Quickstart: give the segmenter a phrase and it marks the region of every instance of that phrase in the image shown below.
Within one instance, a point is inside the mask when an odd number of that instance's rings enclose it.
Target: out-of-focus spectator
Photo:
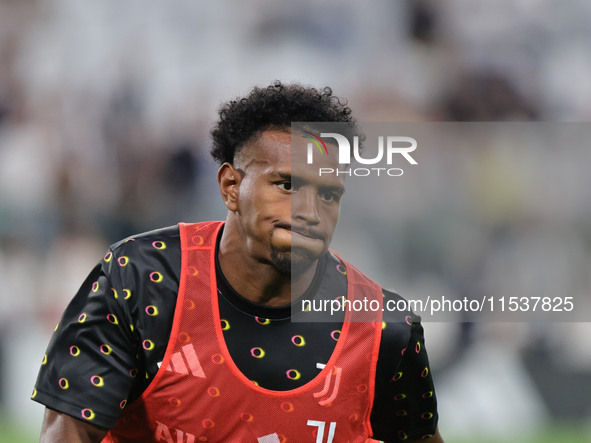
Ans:
[[[531,121],[539,118],[539,113],[519,92],[506,76],[490,71],[473,71],[465,73],[458,78],[455,85],[451,86],[449,90],[445,92],[440,105],[440,118],[444,121],[486,122],[499,121]]]

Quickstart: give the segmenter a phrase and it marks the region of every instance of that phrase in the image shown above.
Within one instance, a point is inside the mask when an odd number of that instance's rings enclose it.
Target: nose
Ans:
[[[319,202],[318,196],[315,190],[304,187],[292,195],[291,204],[292,218],[303,221],[310,224],[318,224],[320,221],[320,215],[318,206]]]

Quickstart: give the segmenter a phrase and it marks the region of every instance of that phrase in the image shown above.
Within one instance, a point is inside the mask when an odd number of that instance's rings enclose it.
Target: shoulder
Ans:
[[[170,246],[175,246],[180,247],[180,232],[178,224],[133,235],[119,241],[111,245],[109,249],[112,252],[121,255],[124,253],[137,253],[147,246],[151,247],[157,250],[165,250]]]
[[[110,277],[115,288],[126,293],[129,299],[128,303],[134,304],[140,302],[140,298],[148,301],[161,299],[164,293],[169,298],[176,295],[180,279],[181,259],[180,234],[178,226],[172,226],[134,235],[113,244],[104,258],[102,264],[103,272]]]
[[[384,322],[397,322],[406,324],[410,326],[414,323],[420,323],[420,317],[412,312],[412,303],[395,291],[383,288],[380,284],[349,262],[345,261],[338,254],[331,250],[327,255],[328,259],[327,261],[329,266],[335,267],[343,274],[347,274],[348,271],[352,270],[357,274],[379,287],[381,291],[384,303]]]
[[[408,344],[411,340],[411,336],[416,333],[417,327],[420,327],[420,317],[414,314],[408,307],[407,300],[399,294],[390,290],[383,289],[383,309],[382,349],[399,349],[402,356],[402,350],[406,348]]]
[[[180,267],[181,256],[180,237],[179,227],[175,225],[131,236],[111,245],[108,252],[104,258],[103,266],[107,268],[112,272],[118,273],[122,276],[135,277],[144,271],[161,272],[161,268],[165,268],[166,272],[179,273],[175,268]]]

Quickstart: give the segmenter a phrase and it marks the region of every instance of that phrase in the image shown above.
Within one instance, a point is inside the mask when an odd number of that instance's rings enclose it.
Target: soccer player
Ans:
[[[318,313],[301,307],[307,302],[370,300],[381,305],[386,298],[401,299],[397,294],[386,291],[329,249],[345,187],[343,176],[320,176],[310,168],[302,167],[303,134],[291,134],[291,122],[340,122],[355,125],[350,109],[327,88],[320,90],[278,82],[223,105],[213,136],[212,156],[219,162],[218,181],[222,199],[228,210],[226,221],[177,225],[137,235],[113,245],[82,285],[57,326],[42,363],[32,398],[46,406],[41,442],[166,442],[170,443],[221,442],[313,442],[416,441],[440,442],[436,399],[419,319],[409,313],[338,311],[332,321],[315,321]],[[318,167],[338,167],[336,149],[317,157]]]

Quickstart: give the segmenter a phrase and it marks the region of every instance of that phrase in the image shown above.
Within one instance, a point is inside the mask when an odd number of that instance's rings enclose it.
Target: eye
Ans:
[[[320,199],[327,202],[337,202],[340,200],[340,196],[337,194],[333,192],[328,191],[324,191],[319,194]]]
[[[292,183],[290,182],[281,182],[276,185],[281,189],[288,192],[293,190]]]

